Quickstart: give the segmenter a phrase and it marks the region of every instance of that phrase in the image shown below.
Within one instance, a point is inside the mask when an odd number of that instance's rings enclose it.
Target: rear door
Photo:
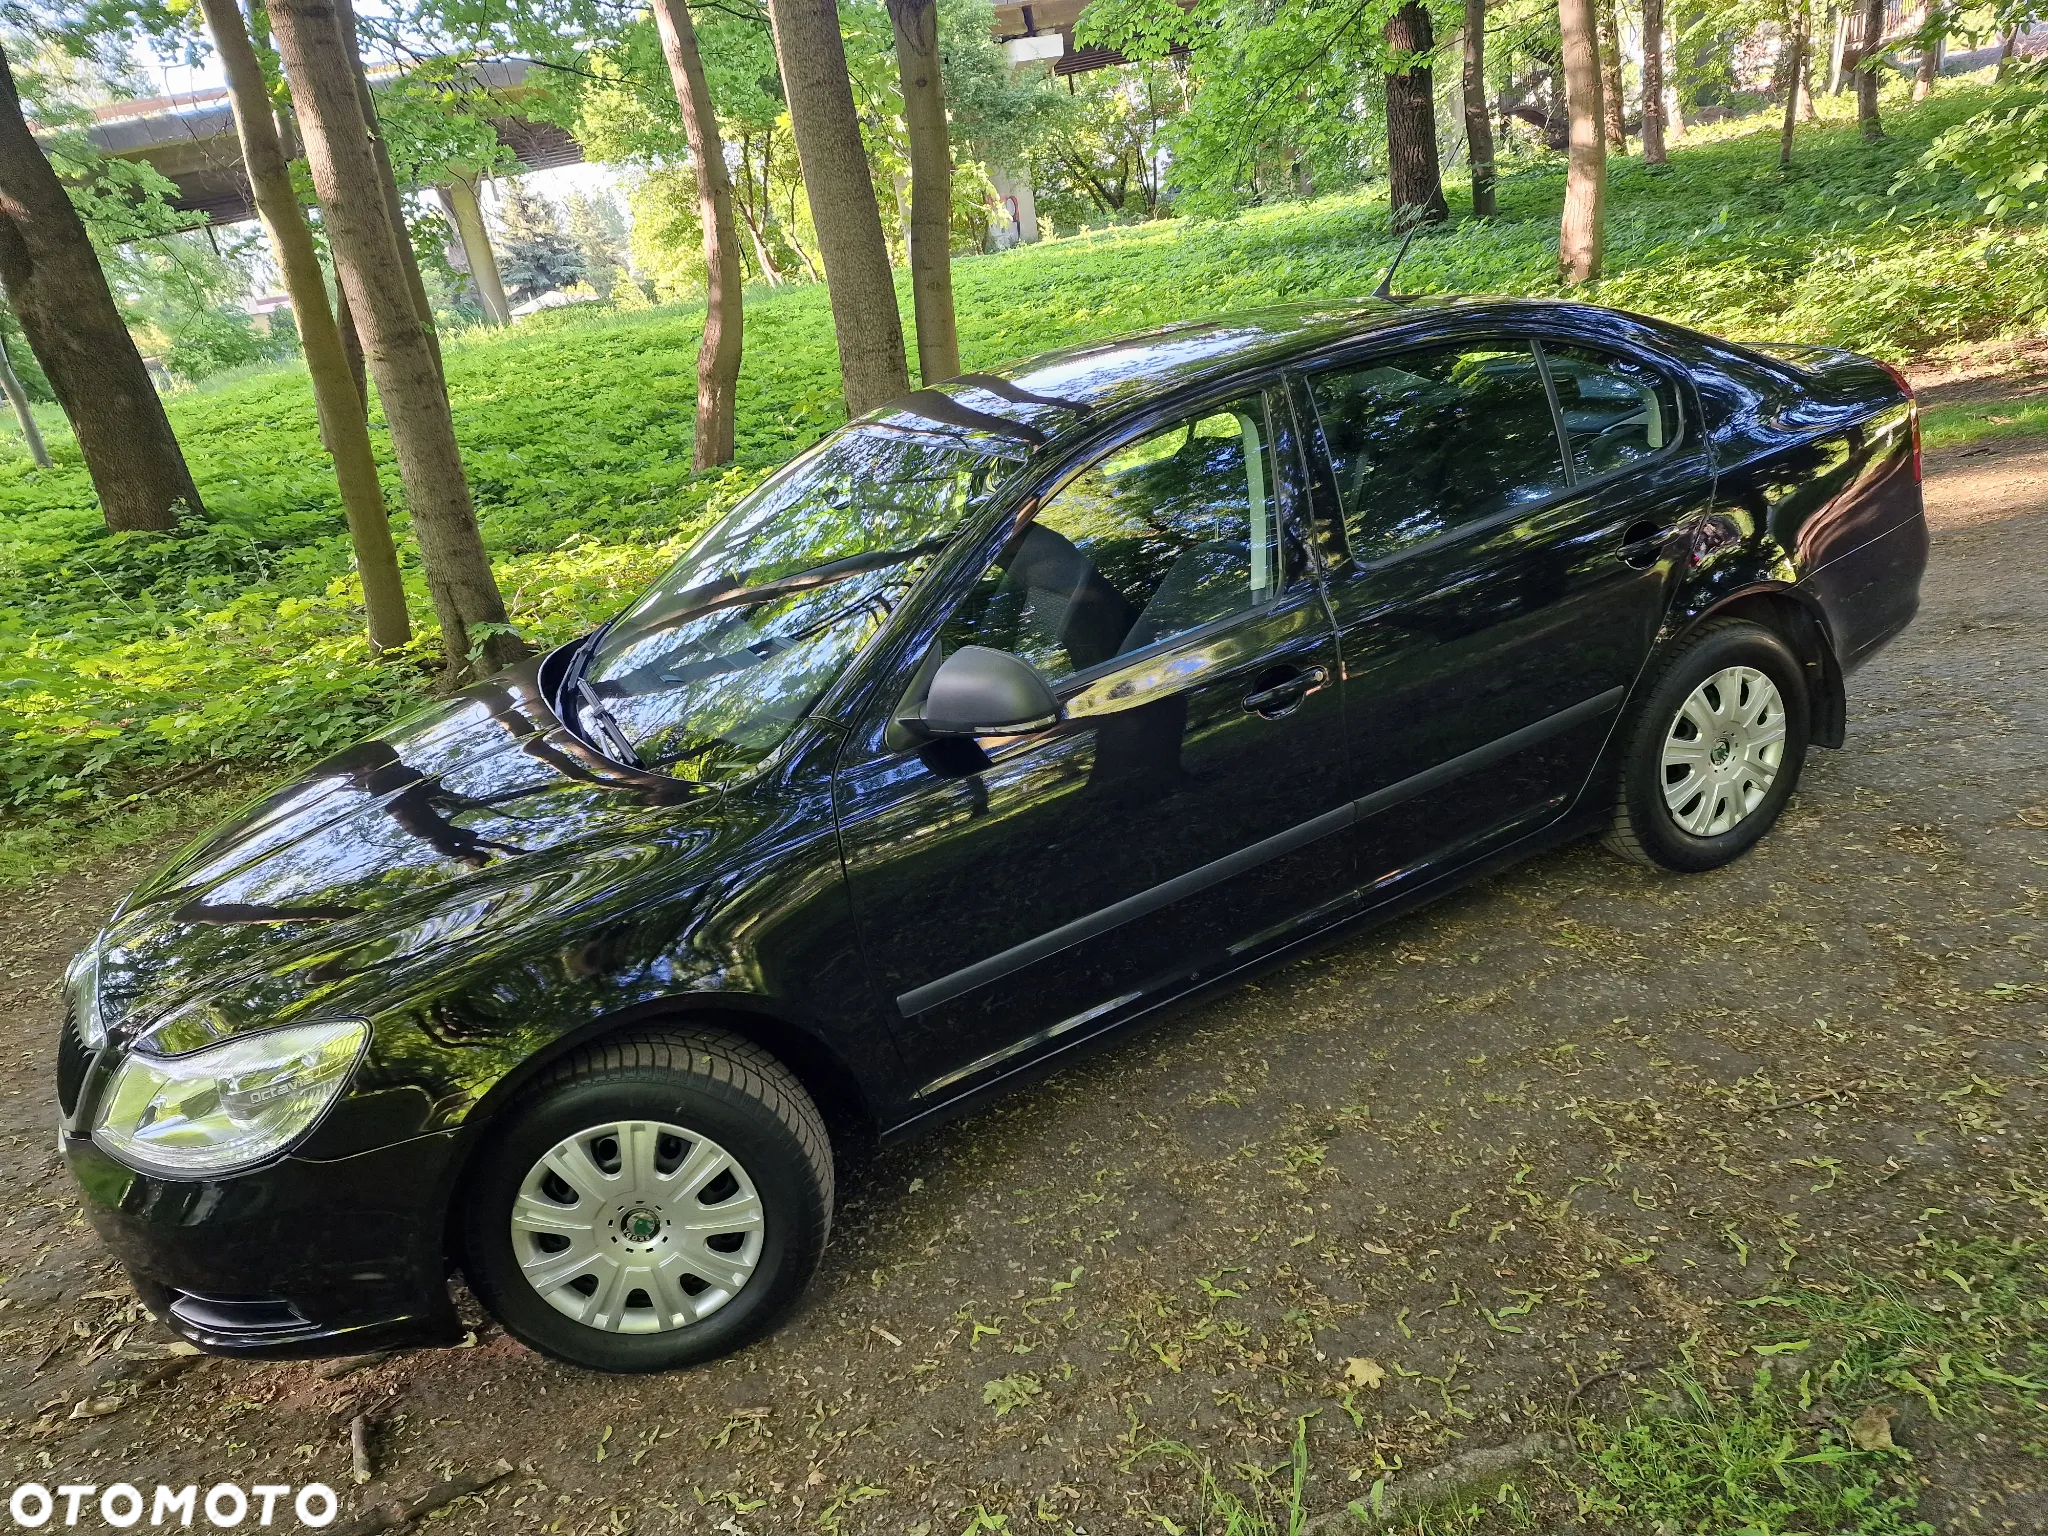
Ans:
[[[1039,733],[914,747],[876,718],[848,743],[835,785],[845,860],[873,982],[896,1024],[918,1097],[932,1104],[1113,1024],[1119,1016],[1329,904],[1347,902],[1354,882],[1341,835],[1350,822],[1334,631],[1300,547],[1301,475],[1284,397],[1257,390],[1157,422],[1078,470],[1022,525],[939,631],[941,652],[976,643],[1022,656],[1044,674],[1063,703],[1064,720]]]
[[[1390,895],[1422,874],[1472,860],[1562,815],[1578,794],[1647,655],[1668,600],[1676,532],[1710,490],[1697,429],[1687,417],[1677,381],[1641,357],[1500,334],[1306,371],[1300,397],[1316,438],[1325,515],[1341,523],[1329,588],[1345,661],[1346,717],[1360,818],[1355,839],[1367,894]]]

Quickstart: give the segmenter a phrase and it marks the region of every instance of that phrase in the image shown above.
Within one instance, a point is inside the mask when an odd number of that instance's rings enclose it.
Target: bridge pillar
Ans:
[[[458,175],[436,190],[456,226],[469,274],[477,289],[487,323],[500,326],[510,324],[512,319],[496,258],[490,243],[478,197],[476,182]]]

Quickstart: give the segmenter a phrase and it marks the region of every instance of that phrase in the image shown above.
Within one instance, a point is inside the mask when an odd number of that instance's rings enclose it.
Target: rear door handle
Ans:
[[[1243,699],[1243,710],[1271,719],[1291,711],[1310,693],[1328,683],[1328,670],[1320,665],[1303,670],[1289,668],[1277,669],[1261,675],[1258,687]]]
[[[1632,523],[1624,533],[1618,549],[1619,558],[1632,568],[1645,569],[1654,564],[1660,555],[1663,544],[1672,530],[1664,526],[1646,519]]]

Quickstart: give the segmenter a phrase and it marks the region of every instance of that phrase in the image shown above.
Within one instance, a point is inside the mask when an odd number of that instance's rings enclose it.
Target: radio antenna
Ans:
[[[1404,237],[1400,247],[1382,280],[1371,296],[1375,300],[1390,302],[1402,302],[1392,291],[1393,280],[1398,269],[1421,226],[1419,222],[1411,225]]]

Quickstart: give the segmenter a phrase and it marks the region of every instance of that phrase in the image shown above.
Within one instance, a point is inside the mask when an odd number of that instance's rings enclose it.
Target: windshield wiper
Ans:
[[[572,679],[577,701],[575,714],[579,723],[588,720],[602,738],[601,743],[595,743],[608,750],[607,754],[626,766],[641,768],[645,766],[614,716],[588,682],[579,675]]]

